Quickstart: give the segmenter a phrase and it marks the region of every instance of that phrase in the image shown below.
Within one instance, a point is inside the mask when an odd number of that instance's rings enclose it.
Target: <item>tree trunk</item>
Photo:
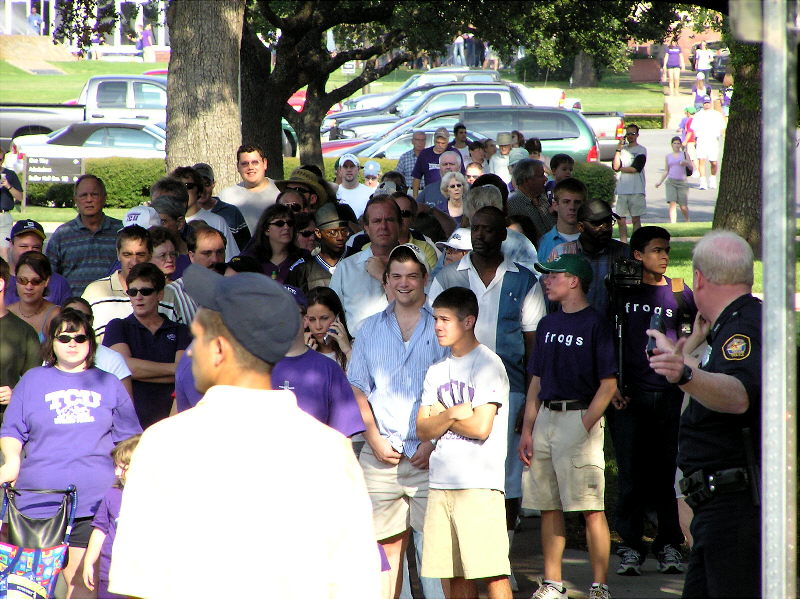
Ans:
[[[724,160],[719,177],[719,190],[714,213],[713,228],[730,230],[738,234],[750,243],[756,255],[760,256],[761,228],[761,178],[762,174],[761,103],[742,101],[741,97],[733,94],[725,138]],[[736,87],[742,89],[759,85],[760,70],[757,66],[740,68],[735,74]]]
[[[324,171],[324,165],[322,158],[320,135],[320,128],[323,120],[330,106],[323,102],[321,98],[325,92],[325,87],[328,77],[326,73],[317,80],[308,85],[306,100],[303,111],[296,116],[297,123],[294,127],[298,134],[298,153],[301,164],[316,164]]]
[[[168,172],[177,167],[203,162],[211,164],[215,172],[218,189],[237,182],[239,177],[235,169],[235,153],[239,143],[239,51],[245,5],[244,0],[229,0],[225,2],[214,0],[172,0],[169,5],[168,18],[172,48],[167,86],[168,99],[167,114],[168,133],[166,147]]]
[[[274,179],[283,179],[283,168],[281,115],[290,93],[281,94],[275,84],[276,73],[271,72],[271,52],[264,45],[249,26],[245,23],[241,43],[241,138],[243,143],[257,145],[265,151],[268,163],[267,175]]]
[[[575,56],[571,87],[597,87],[598,83],[597,74],[594,65],[594,57],[582,50]]]

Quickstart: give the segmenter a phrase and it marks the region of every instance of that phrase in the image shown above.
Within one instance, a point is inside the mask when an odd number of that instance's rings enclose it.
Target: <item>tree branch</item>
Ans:
[[[361,74],[342,86],[327,93],[320,98],[321,102],[330,107],[348,97],[364,86],[382,77],[395,69],[401,64],[410,60],[415,56],[409,51],[402,51],[395,55],[389,61],[379,68],[375,68],[375,61],[371,60],[366,64]]]
[[[258,0],[257,5],[264,18],[272,25],[277,28],[282,28],[283,24],[283,20],[275,13],[269,5],[269,0]]]
[[[381,54],[399,46],[404,35],[401,30],[393,30],[383,35],[378,42],[367,48],[358,48],[340,52],[331,58],[323,67],[328,73],[331,73],[344,64],[352,60],[365,60]]]

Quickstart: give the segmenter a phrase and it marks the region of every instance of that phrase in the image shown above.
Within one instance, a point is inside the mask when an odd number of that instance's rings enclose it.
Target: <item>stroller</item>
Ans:
[[[64,490],[45,490],[15,489],[8,483],[2,483],[3,498],[0,513],[0,528],[7,514],[9,543],[0,543],[0,599],[52,599],[59,574],[67,564],[68,544],[77,509],[77,490],[73,484]],[[15,497],[21,491],[26,493],[59,494],[64,496],[58,511],[53,517],[44,519],[29,518],[20,513],[15,504]]]

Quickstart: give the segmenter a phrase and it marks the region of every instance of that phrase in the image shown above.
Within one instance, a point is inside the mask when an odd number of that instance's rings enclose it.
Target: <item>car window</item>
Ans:
[[[410,93],[404,98],[396,104],[398,114],[403,114],[407,108],[414,104],[427,90],[417,90]]]
[[[436,129],[442,127],[452,130],[455,124],[460,121],[459,115],[455,114],[450,114],[444,115],[432,119],[428,121],[421,121],[416,124],[415,128],[425,127],[427,129]]]
[[[104,127],[99,129],[98,129],[91,134],[87,138],[82,145],[84,147],[102,147],[107,146],[106,142],[108,138],[108,129]]]
[[[127,82],[123,81],[106,81],[98,84],[97,91],[97,108],[126,108]]]
[[[462,80],[466,82],[477,82],[482,83],[493,82],[497,79],[491,74],[481,73],[481,74],[478,73],[474,74],[470,74],[464,75]]]
[[[141,82],[136,82],[133,84],[135,108],[140,109],[164,109],[166,106],[166,90],[154,84]]]
[[[468,129],[483,132],[493,138],[498,132],[505,131],[509,131],[514,129],[511,113],[506,111],[489,111],[471,112],[466,112],[464,122]]]
[[[388,159],[398,159],[404,153],[412,149],[412,133],[408,133],[401,136],[384,147],[382,151],[384,153],[384,157]]]
[[[565,115],[551,112],[543,113],[535,113],[519,112],[517,127],[526,137],[537,137],[542,140],[552,139],[579,138],[580,132],[574,121]]]
[[[467,105],[467,93],[445,93],[435,97],[426,104],[423,110],[426,112],[431,112],[443,109],[458,108]]]
[[[84,144],[84,146],[97,146],[95,138],[99,132],[102,135],[98,136],[102,143],[102,147],[137,149],[159,149],[160,141],[148,133],[143,130],[117,127],[107,127],[90,136]]]
[[[474,97],[474,102],[475,106],[498,106],[503,105],[501,94],[496,92],[477,92]]]

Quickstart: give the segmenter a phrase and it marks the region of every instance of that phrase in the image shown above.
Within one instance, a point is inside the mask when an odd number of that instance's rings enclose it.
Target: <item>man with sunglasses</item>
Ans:
[[[81,295],[91,306],[94,316],[94,328],[98,343],[102,343],[106,325],[115,318],[125,318],[133,312],[128,293],[127,276],[135,265],[150,261],[152,254],[152,241],[148,232],[144,227],[134,224],[120,230],[117,236],[116,247],[120,268],[109,275],[89,284]],[[159,303],[158,311],[174,321],[180,321],[175,309],[175,298],[171,289],[165,289],[164,296]]]
[[[618,217],[604,200],[594,200],[580,206],[578,210],[578,230],[580,234],[577,240],[563,243],[556,246],[549,255],[548,262],[552,261],[562,254],[581,254],[588,260],[592,268],[593,276],[587,296],[589,303],[603,316],[609,315],[609,295],[605,285],[605,279],[615,261],[620,258],[631,258],[630,246],[612,238],[613,224]],[[548,301],[548,313],[557,310],[558,305]]]
[[[644,168],[646,163],[647,151],[645,147],[638,144],[639,128],[636,124],[628,124],[626,128],[625,138],[620,140],[613,159],[612,167],[618,174],[616,189],[616,209],[619,214],[618,221],[620,239],[623,243],[627,241],[627,233],[626,214],[631,216],[632,224],[634,231],[641,226],[641,216],[646,212],[645,185],[645,179]]]
[[[319,246],[319,251],[309,259],[305,258],[291,270],[286,281],[288,285],[299,288],[305,293],[316,287],[323,286],[329,286],[331,278],[341,260],[356,253],[355,249],[346,245],[350,234],[348,219],[348,211],[344,205],[333,203],[327,203],[317,210],[314,217],[316,223],[315,236]]]
[[[291,174],[289,179],[275,182],[281,193],[291,190],[299,194],[302,199],[300,207],[296,208],[286,202],[282,202],[286,205],[290,205],[295,212],[311,212],[319,208],[328,201],[328,193],[323,185],[315,174],[303,168],[297,168]]]
[[[250,241],[251,233],[243,216],[238,207],[228,203],[213,195],[215,184],[215,176],[212,167],[206,163],[197,163],[192,167],[200,176],[203,182],[203,187],[200,192],[197,202],[201,209],[208,210],[222,217],[227,224],[239,248],[245,248]]]

